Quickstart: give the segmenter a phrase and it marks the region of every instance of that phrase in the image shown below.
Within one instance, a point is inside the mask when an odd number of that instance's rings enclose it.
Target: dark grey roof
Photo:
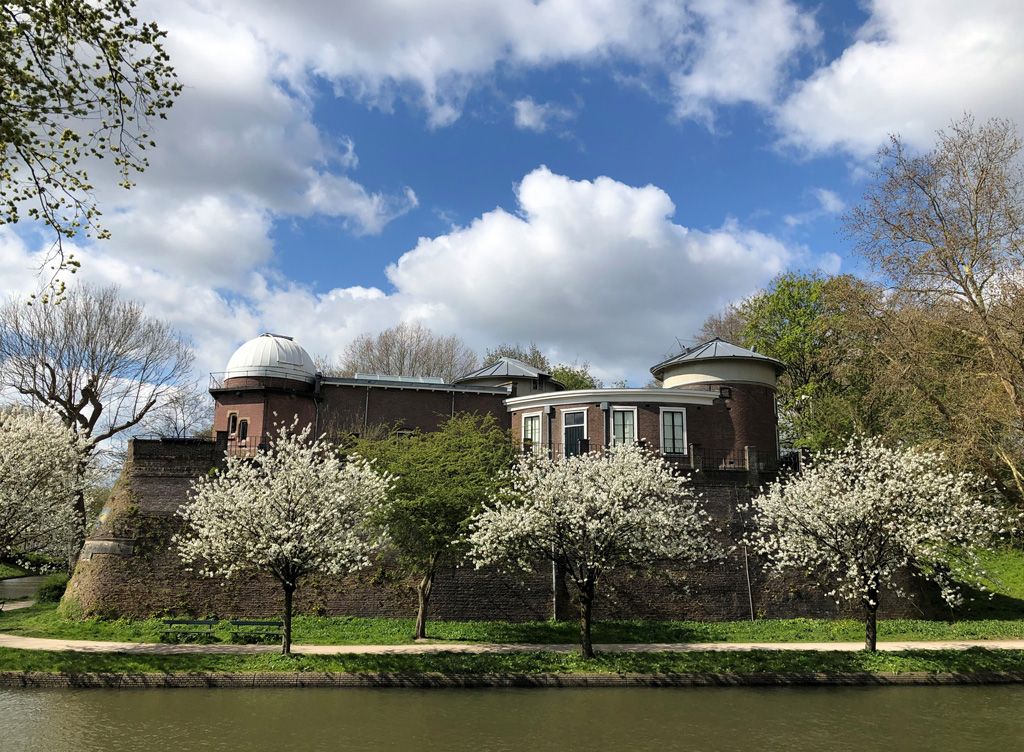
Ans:
[[[739,359],[760,361],[773,364],[780,374],[786,367],[781,361],[742,347],[733,344],[719,338],[708,341],[686,349],[679,354],[657,364],[650,369],[651,373],[658,378],[668,366],[695,361],[725,359]]]
[[[479,369],[456,379],[454,383],[459,383],[464,381],[496,377],[527,378],[534,379],[542,377],[549,377],[549,374],[519,360],[508,357],[501,357],[492,364]]]

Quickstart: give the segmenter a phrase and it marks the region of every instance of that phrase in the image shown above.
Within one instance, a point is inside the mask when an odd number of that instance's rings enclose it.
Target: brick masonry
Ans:
[[[248,576],[225,581],[200,577],[190,573],[172,549],[171,538],[180,526],[173,512],[185,501],[190,482],[212,469],[223,455],[223,444],[199,440],[132,441],[123,475],[86,546],[67,591],[67,605],[85,614],[108,616],[193,615],[223,618],[272,615],[280,612],[281,592],[270,576]],[[721,620],[766,617],[827,616],[839,614],[835,604],[821,597],[812,583],[796,577],[776,578],[768,576],[755,558],[745,556],[742,548],[734,548],[723,560],[696,568],[661,567],[645,573],[617,573],[603,581],[596,618],[698,619]],[[459,567],[439,573],[431,603],[431,618],[461,620],[478,619],[535,620],[551,618],[553,606],[551,569],[544,567],[523,575]],[[345,578],[309,577],[296,592],[296,611],[310,614],[395,617],[413,617],[417,605],[412,582],[396,575],[385,559],[371,568]],[[744,524],[737,508],[750,498],[747,473],[696,473],[693,480],[721,531],[723,545],[732,546]],[[912,599],[883,598],[881,612],[886,617],[918,617],[932,615],[937,608],[934,593],[919,591]],[[572,617],[571,604],[561,597],[560,617]]]

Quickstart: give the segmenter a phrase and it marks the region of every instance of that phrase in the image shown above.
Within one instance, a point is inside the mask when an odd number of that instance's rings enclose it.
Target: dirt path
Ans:
[[[206,645],[117,642],[40,638],[0,634],[0,647],[31,650],[142,654],[252,654],[277,652],[281,649],[276,645],[246,645],[220,644]],[[311,645],[293,644],[292,650],[296,653],[323,655],[365,654],[420,654],[446,652],[465,653],[576,652],[579,646],[573,644],[515,644],[459,643],[426,641],[412,644],[392,645]],[[794,651],[836,651],[851,652],[863,649],[863,642],[774,643],[770,642],[719,643],[679,643],[603,644],[595,645],[596,651],[622,653],[727,651],[742,652],[754,650]],[[965,640],[961,641],[918,641],[878,642],[879,651],[932,650],[964,650],[974,647],[1005,650],[1024,650],[1024,640]]]

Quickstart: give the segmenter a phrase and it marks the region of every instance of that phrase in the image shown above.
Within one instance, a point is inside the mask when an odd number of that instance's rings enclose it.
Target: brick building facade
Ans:
[[[598,617],[727,619],[832,614],[837,608],[800,578],[772,579],[737,544],[743,521],[740,509],[762,482],[773,477],[777,459],[775,381],[783,365],[716,339],[651,368],[662,388],[566,390],[542,371],[507,358],[449,384],[437,380],[359,375],[350,379],[319,376],[308,354],[290,339],[267,334],[243,345],[230,360],[226,373],[214,376],[215,440],[132,440],[125,468],[78,563],[66,597],[85,613],[112,616],[183,614],[229,617],[271,615],[280,610],[280,590],[269,577],[253,576],[226,581],[197,577],[176,557],[171,538],[181,527],[175,512],[186,500],[191,482],[223,462],[227,454],[252,453],[278,425],[298,421],[328,435],[361,434],[373,429],[431,431],[457,412],[492,413],[522,450],[562,456],[636,440],[659,450],[691,478],[719,526],[728,557],[712,565],[684,570],[668,566],[643,574],[620,573],[607,582],[596,610]],[[434,618],[529,620],[571,615],[563,588],[546,568],[522,576],[458,567],[439,573],[430,605]],[[297,591],[298,612],[362,616],[411,616],[417,607],[412,583],[394,575],[385,556],[372,568],[346,578],[312,577]],[[886,602],[887,615],[920,615],[930,609],[930,598]]]

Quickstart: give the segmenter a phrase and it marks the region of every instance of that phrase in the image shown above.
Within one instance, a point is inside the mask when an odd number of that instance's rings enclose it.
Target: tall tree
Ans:
[[[744,329],[746,322],[742,309],[742,304],[730,303],[722,311],[711,314],[706,318],[699,331],[695,333],[694,339],[698,344],[715,338],[719,338],[736,345],[745,346]]]
[[[561,363],[552,368],[550,374],[553,379],[563,384],[567,390],[600,388],[603,384],[590,372],[590,366],[589,362],[577,363],[568,364]]]
[[[165,33],[154,23],[141,21],[135,16],[135,0],[17,0],[3,3],[0,13],[0,77],[5,91],[0,99],[0,223],[14,223],[23,218],[43,221],[56,235],[54,250],[59,266],[74,269],[78,262],[63,253],[63,241],[83,231],[103,238],[106,233],[96,224],[100,212],[93,200],[92,163],[111,159],[124,189],[132,187],[132,176],[149,166],[144,152],[154,145],[150,120],[164,117],[181,89],[162,44]]]
[[[478,567],[489,564],[508,565],[525,569],[541,561],[550,561],[562,569],[578,595],[581,653],[586,659],[594,656],[591,634],[593,606],[597,589],[605,574],[616,569],[643,566],[666,560],[697,562],[713,557],[718,549],[711,535],[709,519],[685,477],[680,476],[660,456],[636,446],[622,446],[608,453],[583,454],[568,458],[522,457],[509,486],[474,518],[470,535],[471,555]]]
[[[402,322],[375,335],[367,333],[357,336],[344,351],[337,365],[324,370],[325,374],[351,377],[357,373],[365,373],[396,376],[441,377],[448,383],[478,368],[478,356],[458,335],[438,335],[418,322]]]
[[[948,445],[961,440],[963,431],[970,430],[970,461],[980,464],[1007,496],[1024,506],[1024,328],[1024,282],[1019,274],[1024,261],[1024,169],[1021,158],[1022,141],[1013,122],[995,119],[980,125],[967,115],[938,133],[934,150],[915,155],[897,135],[880,151],[873,179],[861,203],[846,218],[846,227],[885,284],[884,303],[868,315],[878,334],[878,353],[919,393],[945,425]],[[980,398],[971,400],[964,390],[972,391]]]
[[[777,481],[752,501],[754,531],[749,542],[776,571],[800,570],[821,580],[827,596],[861,606],[865,615],[865,649],[876,650],[877,614],[882,590],[888,588],[902,595],[901,583],[909,568],[940,585],[945,599],[953,606],[960,600],[959,588],[949,573],[979,580],[983,573],[976,551],[992,544],[1009,522],[1003,513],[980,493],[982,487],[974,475],[947,471],[942,454],[918,449],[891,449],[877,439],[853,440],[842,448],[823,452],[797,476]]]
[[[844,444],[855,433],[875,433],[884,426],[888,416],[879,415],[882,398],[873,355],[868,355],[869,343],[860,340],[870,335],[862,328],[850,325],[851,308],[861,309],[864,300],[874,294],[869,285],[849,275],[828,277],[817,274],[786,273],[775,278],[767,288],[706,321],[704,334],[721,336],[720,329],[732,330],[732,338],[723,338],[780,360],[787,366],[779,381],[780,435],[783,445],[816,449]]]
[[[87,460],[87,447],[83,439],[61,423],[54,413],[45,410],[33,411],[23,407],[0,409],[0,537],[0,560],[28,553],[43,552],[56,556],[67,555],[66,547],[74,543],[76,533],[82,526],[75,509],[75,502],[82,492],[84,479],[78,468]]]
[[[146,315],[142,305],[121,298],[119,288],[82,285],[70,289],[62,306],[29,305],[12,298],[0,307],[0,384],[34,403],[54,411],[66,426],[84,438],[91,454],[101,442],[138,425],[189,379],[194,356],[188,341],[163,322]],[[79,496],[77,511],[81,520],[85,519],[85,499]],[[84,527],[80,532],[76,555],[84,539]]]
[[[491,415],[460,414],[446,421],[439,431],[392,437],[381,441],[360,441],[354,447],[356,452],[374,460],[394,477],[394,489],[388,501],[380,508],[377,519],[386,531],[400,568],[417,579],[418,607],[414,638],[425,638],[429,603],[438,569],[456,564],[464,550],[464,540],[470,518],[479,511],[484,501],[498,490],[503,475],[511,465],[513,455],[511,439]]]
[[[334,446],[322,440],[311,440],[311,428],[297,430],[297,421],[284,429],[253,457],[228,457],[223,471],[199,479],[188,501],[179,511],[186,528],[173,539],[182,559],[206,575],[229,577],[254,572],[267,572],[277,579],[283,591],[283,654],[291,653],[293,595],[304,577],[312,573],[345,574],[368,564],[370,554],[380,545],[380,538],[369,521],[388,493],[389,477],[374,470],[366,461],[352,455],[343,462]]]

